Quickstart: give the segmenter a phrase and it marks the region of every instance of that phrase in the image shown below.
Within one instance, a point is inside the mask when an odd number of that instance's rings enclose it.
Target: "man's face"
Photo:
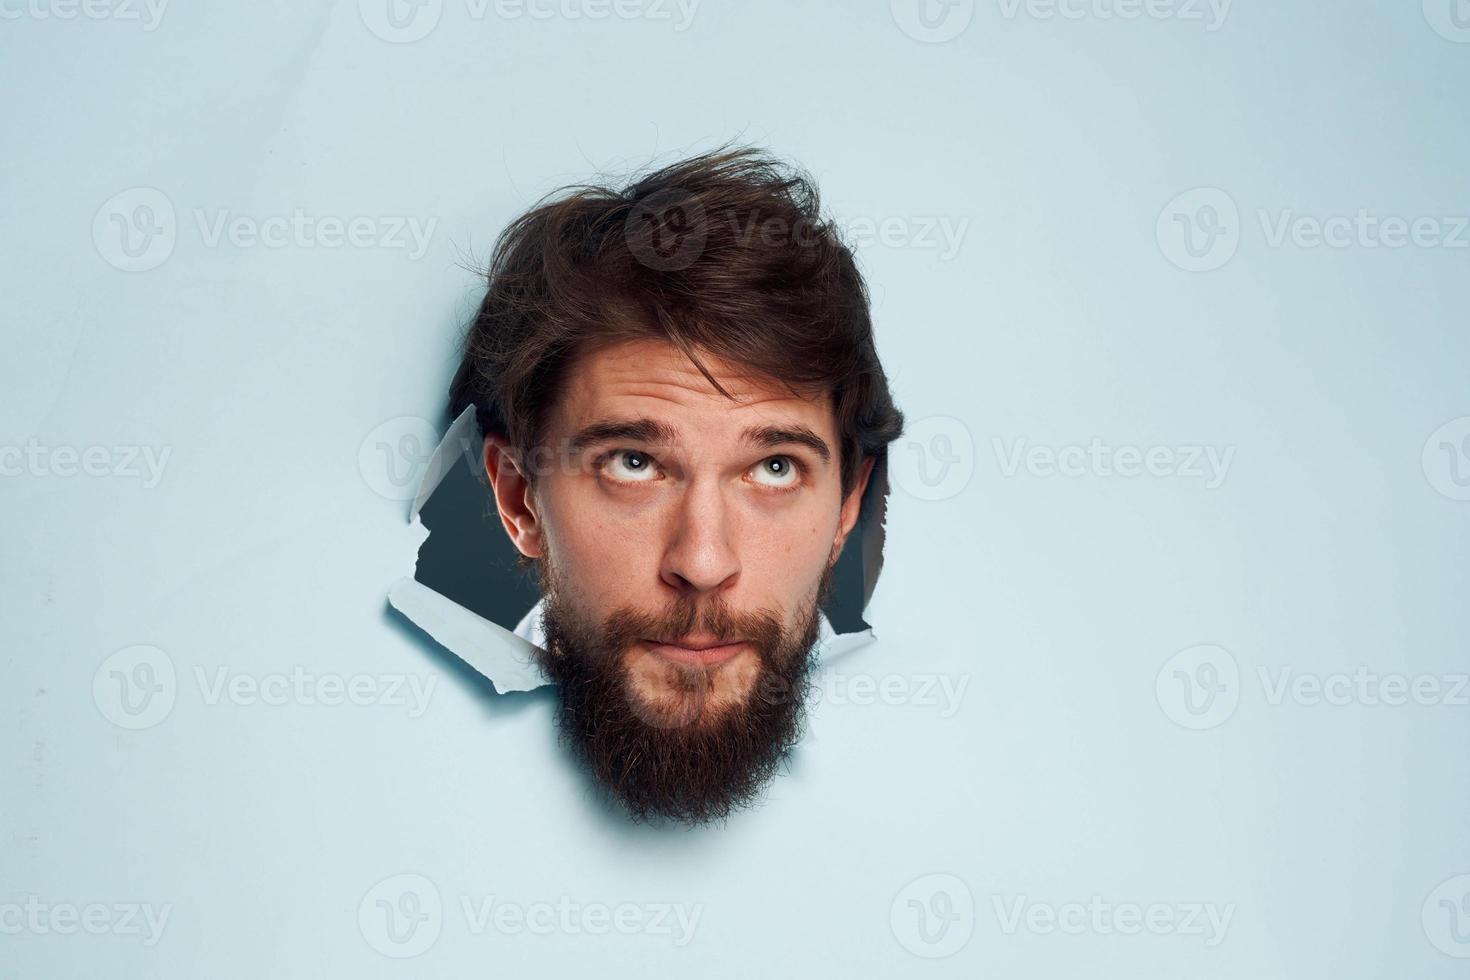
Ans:
[[[636,815],[706,820],[754,797],[799,734],[802,693],[833,566],[855,521],[871,462],[846,500],[841,496],[838,434],[830,403],[793,396],[772,382],[741,378],[739,367],[702,354],[707,367],[736,400],[721,395],[681,352],[668,343],[625,342],[579,358],[570,366],[563,395],[550,416],[545,442],[554,452],[521,463],[538,469],[534,494],[518,469],[502,464],[503,440],[487,439],[486,458],[506,528],[522,552],[537,561],[546,602],[547,672],[560,686],[562,730],[605,787]]]

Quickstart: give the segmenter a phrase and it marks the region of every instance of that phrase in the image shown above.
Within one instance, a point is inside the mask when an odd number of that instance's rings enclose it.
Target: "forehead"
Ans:
[[[616,343],[578,356],[568,367],[559,404],[552,420],[552,433],[564,434],[596,419],[634,414],[666,418],[687,438],[696,435],[707,438],[726,429],[733,432],[757,420],[764,423],[785,421],[807,425],[831,443],[836,432],[830,396],[818,399],[796,396],[773,380],[749,377],[739,365],[703,351],[698,355],[705,366],[735,400],[719,393],[688,357],[673,344],[655,340],[637,340]]]

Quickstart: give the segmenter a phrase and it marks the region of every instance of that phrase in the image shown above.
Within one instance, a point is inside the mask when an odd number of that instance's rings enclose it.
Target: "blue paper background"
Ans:
[[[1470,15],[1461,2],[1234,3],[1220,23],[1204,3],[939,4],[731,2],[564,5],[432,0],[389,21],[383,0],[167,6],[28,0],[3,6],[0,429],[0,974],[7,976],[605,976],[1304,977],[1463,976],[1469,951],[1470,707],[1445,701],[1465,671],[1470,442],[1465,242]],[[800,752],[763,807],[720,828],[657,833],[602,814],[555,745],[549,697],[497,698],[387,613],[384,595],[415,554],[400,491],[440,417],[461,326],[479,295],[469,271],[508,220],[555,186],[709,148],[731,137],[762,144],[812,170],[833,212],[860,238],[884,363],[912,430],[895,452],[885,571],[867,615],[880,640],[833,667]],[[1361,669],[1421,682],[1421,703],[1312,703],[1311,690],[1272,699],[1283,669],[1327,683]],[[1218,487],[1158,455],[1160,475],[1110,476],[1076,450],[1234,447]],[[1280,221],[1358,215],[1423,224],[1420,245],[1353,233],[1346,248],[1271,238]],[[357,685],[365,704],[333,704],[278,686],[295,672]],[[1161,936],[1083,906],[1095,899],[1173,917]],[[1233,910],[1222,942],[1185,927],[1192,903]],[[127,905],[170,910],[155,944],[122,920]],[[392,701],[393,678],[434,685],[422,714]],[[360,217],[364,244],[322,245],[320,235]],[[685,944],[656,911],[700,910]],[[421,256],[392,230],[398,221],[432,229]],[[95,936],[61,916],[101,903]],[[1049,474],[1045,452],[1063,453],[1083,475]],[[142,465],[144,447],[166,459],[156,482]]]

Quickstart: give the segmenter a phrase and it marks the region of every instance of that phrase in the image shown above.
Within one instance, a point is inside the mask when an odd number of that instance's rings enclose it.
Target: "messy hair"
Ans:
[[[842,496],[850,494],[866,457],[886,458],[888,445],[902,434],[903,424],[875,350],[866,285],[832,222],[822,217],[816,188],[808,175],[754,149],[722,149],[671,164],[620,186],[577,185],[554,193],[511,223],[497,240],[486,275],[488,288],[467,332],[462,360],[449,391],[451,418],[473,403],[482,433],[500,435],[522,455],[541,448],[551,408],[561,392],[567,367],[577,357],[617,341],[654,339],[674,343],[723,396],[732,397],[712,376],[699,355],[713,354],[800,397],[827,397],[837,419]]]

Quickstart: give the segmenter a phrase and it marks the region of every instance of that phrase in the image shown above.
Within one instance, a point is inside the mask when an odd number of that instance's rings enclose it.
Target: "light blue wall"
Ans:
[[[1311,977],[1462,977],[1470,951],[1470,860],[1466,608],[1470,504],[1467,175],[1470,12],[1463,0],[1327,3],[964,0],[928,11],[886,3],[618,0],[617,6],[432,0],[391,22],[381,0],[144,7],[131,0],[0,0],[3,334],[0,395],[0,974],[7,976],[596,976]],[[416,548],[377,443],[400,447],[405,468],[439,422],[460,324],[478,296],[470,272],[506,221],[557,185],[734,139],[760,143],[811,168],[837,217],[862,241],[883,358],[912,433],[895,451],[885,572],[868,613],[880,639],[826,675],[807,740],[764,806],[721,829],[653,833],[602,815],[555,745],[548,697],[491,695],[388,615],[383,597]],[[382,901],[420,903],[419,931],[390,934]],[[357,705],[290,686],[297,670],[309,682],[356,684]],[[1114,454],[1152,451],[1153,475],[1117,476]],[[1346,247],[1313,244],[1312,222],[1325,223]],[[359,244],[322,245],[361,217]]]

